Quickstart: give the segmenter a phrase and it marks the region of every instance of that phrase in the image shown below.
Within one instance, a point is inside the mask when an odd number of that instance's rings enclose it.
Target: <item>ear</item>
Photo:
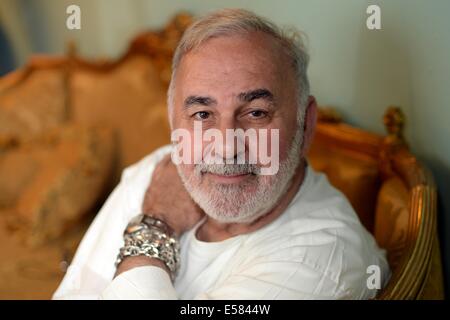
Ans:
[[[302,157],[305,157],[307,153],[312,142],[315,130],[317,119],[317,104],[316,100],[314,96],[309,96],[305,112],[304,127],[303,138]]]

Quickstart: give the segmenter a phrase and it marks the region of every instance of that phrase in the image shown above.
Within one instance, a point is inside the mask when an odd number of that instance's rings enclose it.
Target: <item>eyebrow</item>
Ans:
[[[214,98],[202,96],[192,95],[190,96],[189,96],[185,99],[184,104],[185,108],[188,108],[194,105],[199,105],[208,106],[215,105],[218,103],[217,102]]]
[[[268,89],[262,88],[251,90],[246,92],[242,92],[237,95],[238,99],[243,102],[250,102],[257,99],[263,99],[273,103],[274,99],[274,96]],[[214,98],[206,96],[191,95],[187,97],[184,101],[184,108],[188,108],[195,105],[210,106],[217,105],[217,102]]]
[[[273,103],[274,99],[274,95],[267,89],[263,88],[258,88],[260,89],[256,89],[245,92],[243,92],[238,95],[238,99],[244,102],[250,102],[257,99],[263,99]]]

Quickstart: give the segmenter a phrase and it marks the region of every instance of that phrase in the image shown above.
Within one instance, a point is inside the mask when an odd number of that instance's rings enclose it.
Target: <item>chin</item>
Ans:
[[[235,196],[232,200],[222,197],[221,198],[215,197],[207,197],[205,193],[198,192],[193,196],[194,200],[203,210],[207,216],[220,223],[251,223],[270,211],[272,204],[276,201],[269,201],[269,203],[262,203],[256,199],[250,199],[247,197],[239,199]]]
[[[242,224],[247,224],[251,223],[260,217],[262,215],[252,214],[253,215],[239,214],[239,213],[234,215],[224,214],[217,214],[217,212],[209,212],[209,213],[205,211],[206,215],[210,218],[220,223],[225,224],[237,223]]]

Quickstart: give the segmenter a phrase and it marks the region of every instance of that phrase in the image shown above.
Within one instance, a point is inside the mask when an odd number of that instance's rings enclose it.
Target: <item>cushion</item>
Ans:
[[[361,153],[331,146],[316,139],[312,145],[308,157],[309,161],[314,169],[326,174],[331,184],[344,193],[357,213],[362,223],[369,231],[373,231],[373,219],[378,189],[380,184],[380,180],[377,161],[374,159]]]
[[[407,244],[407,229],[409,221],[409,192],[403,181],[398,177],[392,177],[384,182],[379,192],[376,210],[374,234],[379,245],[387,250],[388,254],[388,261],[392,269],[395,269],[399,264]]]
[[[60,236],[80,220],[105,194],[109,190],[110,172],[113,162],[113,143],[112,136],[109,130],[97,128],[89,128],[71,125],[52,130],[45,134],[8,152],[6,159],[6,167],[0,170],[16,172],[25,167],[29,167],[27,174],[28,179],[22,175],[20,184],[14,183],[14,179],[3,182],[2,187],[10,192],[9,201],[14,202],[10,223],[12,229],[18,228],[25,237],[28,245],[37,245]],[[13,182],[13,186],[9,186],[9,181]],[[21,161],[13,162],[14,158]]]

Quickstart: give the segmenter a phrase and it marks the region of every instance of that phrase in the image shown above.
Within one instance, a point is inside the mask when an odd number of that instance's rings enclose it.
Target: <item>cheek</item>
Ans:
[[[195,170],[195,165],[191,164],[180,164],[178,167],[179,171],[181,171],[185,176],[192,174]]]
[[[279,149],[280,161],[284,161],[287,158],[293,137],[291,137],[287,138],[285,135],[284,137],[280,137],[280,144]]]
[[[273,157],[278,157],[279,161],[282,161],[287,158],[289,150],[293,137],[286,130],[282,129],[274,129],[272,128],[263,133],[259,132],[257,141],[258,149],[258,160],[263,156],[269,157],[273,159]]]
[[[290,150],[294,141],[294,139],[298,132],[297,122],[294,114],[293,116],[295,120],[293,121],[289,121],[289,123],[280,129],[280,136],[279,140],[280,140],[279,146],[280,156],[280,161],[283,161],[287,159]]]
[[[175,145],[174,152],[174,156],[176,160],[180,163],[184,165],[190,165],[200,163],[202,156],[202,133],[194,130],[186,126],[178,126],[171,132],[171,140]]]
[[[196,164],[201,162],[202,158],[203,145],[202,138],[202,132],[200,131],[194,132],[196,131],[190,131],[190,143],[191,151],[190,149],[191,155],[191,164]]]

